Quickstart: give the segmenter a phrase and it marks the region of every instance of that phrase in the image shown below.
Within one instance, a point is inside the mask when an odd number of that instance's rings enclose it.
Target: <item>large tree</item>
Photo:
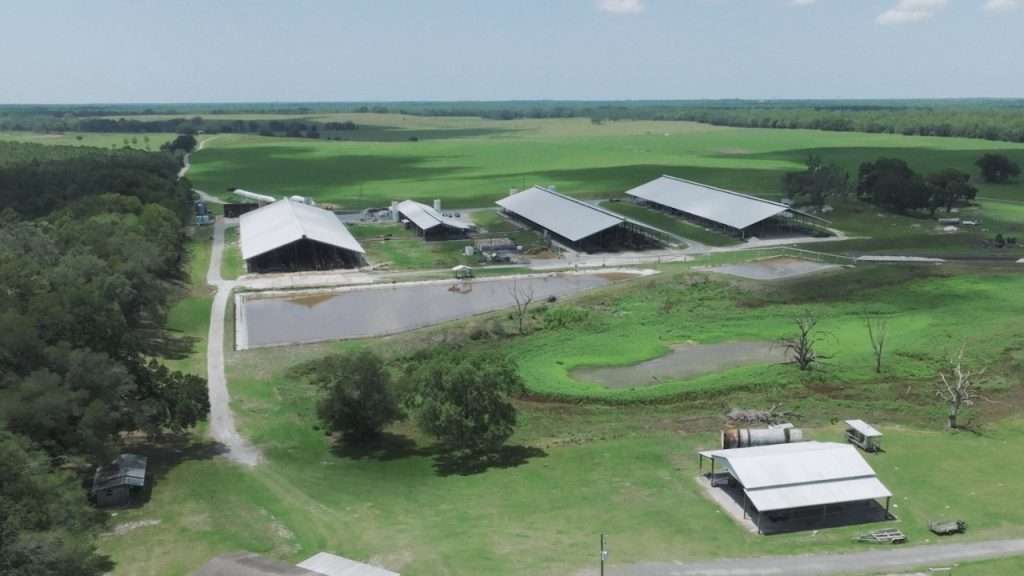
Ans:
[[[849,188],[849,174],[838,165],[830,163],[824,163],[817,155],[811,155],[807,162],[808,168],[802,172],[787,173],[783,178],[783,188],[787,196],[797,204],[806,204],[820,208],[832,197],[840,197],[845,195]]]
[[[987,153],[980,157],[976,162],[985,181],[991,183],[1002,183],[1013,177],[1018,176],[1021,172],[1019,165],[1012,161],[1006,156],[1001,154]]]
[[[929,190],[930,199],[929,207],[932,216],[938,208],[943,207],[947,213],[953,208],[955,204],[971,201],[976,197],[977,189],[970,184],[970,175],[955,169],[948,169],[928,175],[926,179],[926,184]]]
[[[367,349],[327,357],[315,364],[307,371],[312,380],[321,389],[322,395],[318,403],[318,415],[329,431],[340,432],[347,441],[358,442],[377,438],[386,426],[402,418],[403,414],[395,393],[391,375],[381,358]]]
[[[414,361],[408,373],[411,389],[409,402],[416,415],[416,421],[422,430],[438,439],[451,449],[479,454],[497,449],[514,433],[517,421],[515,407],[510,400],[523,390],[516,364],[507,356],[495,351],[475,352],[456,348],[431,351]]]
[[[899,213],[930,207],[930,191],[924,180],[909,167],[903,160],[890,158],[879,158],[877,161],[860,164],[857,188],[858,198]]]

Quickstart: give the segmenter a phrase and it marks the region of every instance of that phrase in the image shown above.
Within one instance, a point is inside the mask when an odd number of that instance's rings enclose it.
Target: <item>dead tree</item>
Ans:
[[[817,361],[826,357],[818,354],[816,347],[824,335],[815,330],[818,322],[816,317],[808,312],[794,320],[798,330],[797,336],[787,339],[783,339],[782,344],[791,357],[792,361],[797,364],[801,371],[809,371]]]
[[[958,418],[962,409],[973,405],[978,396],[977,381],[983,375],[984,371],[972,371],[963,367],[963,359],[966,345],[962,345],[957,355],[949,359],[950,367],[948,371],[939,371],[940,380],[937,386],[936,394],[947,404],[948,412],[947,429],[955,429],[959,427]]]
[[[529,307],[534,299],[534,294],[533,287],[529,285],[522,287],[519,286],[517,281],[514,281],[512,286],[508,289],[514,303],[514,312],[518,322],[519,334],[525,334],[525,321]]]
[[[875,373],[881,373],[883,355],[888,332],[888,323],[885,318],[875,317],[869,315],[865,315],[865,321],[872,349],[875,359]]]

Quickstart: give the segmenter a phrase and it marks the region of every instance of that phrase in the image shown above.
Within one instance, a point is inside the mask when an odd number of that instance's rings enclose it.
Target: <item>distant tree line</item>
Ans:
[[[83,478],[118,452],[125,432],[143,432],[153,437],[185,430],[207,416],[208,407],[205,379],[168,369],[159,359],[185,357],[194,343],[165,329],[168,309],[182,283],[186,252],[184,227],[190,213],[191,193],[187,182],[177,181],[178,160],[172,154],[0,143],[0,327],[0,505],[0,574],[101,574],[109,571],[109,562],[96,554],[93,539],[100,520],[86,502]]]
[[[0,131],[27,131],[49,133],[78,132],[97,133],[149,133],[168,132],[185,134],[208,133],[247,133],[268,136],[278,136],[319,139],[325,134],[357,130],[358,126],[352,121],[332,121],[324,122],[302,118],[265,120],[261,119],[221,119],[198,116],[151,119],[33,115],[21,115],[5,116],[0,113]]]

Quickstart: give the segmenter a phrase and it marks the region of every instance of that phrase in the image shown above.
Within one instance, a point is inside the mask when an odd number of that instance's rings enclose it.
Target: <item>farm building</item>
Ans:
[[[762,235],[769,235],[800,230],[807,231],[811,222],[827,222],[821,218],[796,210],[785,204],[666,175],[627,191],[627,195],[643,203],[688,219],[708,228],[720,230],[744,237]]]
[[[548,188],[535,186],[502,199],[496,202],[506,213],[544,231],[545,235],[566,246],[586,252],[611,251],[622,249],[642,249],[659,246],[659,242],[644,228],[618,215],[588,203],[566,196]]]
[[[147,458],[136,454],[122,454],[109,464],[96,469],[91,490],[91,496],[99,506],[122,506],[128,504],[145,489],[147,470]]]
[[[284,199],[240,216],[240,236],[242,256],[249,272],[262,272],[333,269],[359,267],[364,261],[365,250],[332,212],[288,199]]]
[[[710,460],[711,467],[707,479],[712,490],[719,488],[742,508],[743,518],[752,520],[760,533],[815,528],[888,519],[891,494],[854,446],[846,444],[814,441],[706,451],[699,452],[701,474],[704,474],[704,459]]]
[[[408,226],[416,229],[419,235],[426,240],[460,238],[464,237],[473,229],[473,225],[459,219],[446,216],[441,212],[433,207],[411,200],[407,200],[397,204],[395,210],[398,214],[400,219]]]
[[[399,576],[398,574],[384,569],[350,560],[329,553],[319,553],[296,566],[273,560],[254,553],[235,553],[218,556],[212,559],[192,575],[195,576]]]

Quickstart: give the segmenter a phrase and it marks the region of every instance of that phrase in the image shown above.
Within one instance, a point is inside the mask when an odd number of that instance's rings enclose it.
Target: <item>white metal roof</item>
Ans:
[[[399,574],[385,569],[347,559],[330,553],[321,552],[298,564],[297,567],[328,576],[399,576]]]
[[[539,186],[535,186],[495,202],[501,207],[541,226],[571,241],[575,242],[625,222],[624,218],[595,206]]]
[[[627,191],[626,194],[643,200],[664,206],[737,229],[744,229],[769,218],[791,210],[787,205],[724,189],[666,175]]]
[[[754,507],[762,512],[823,505],[863,501],[891,497],[891,493],[875,476],[828,482],[769,488],[745,491]]]
[[[305,238],[354,252],[365,253],[363,248],[342,223],[332,212],[287,199],[283,199],[240,216],[240,234],[242,257],[247,260],[298,240]]]
[[[423,230],[427,230],[439,226],[446,226],[462,230],[468,230],[474,227],[471,224],[454,218],[447,217],[435,210],[430,206],[411,200],[406,200],[397,205],[397,211],[410,220],[419,228]]]
[[[744,448],[703,451],[702,456],[723,460],[734,478],[743,486],[745,492],[759,511],[766,511],[847,502],[887,497],[892,495],[877,478],[874,471],[855,448],[847,444],[814,442],[802,442]]]
[[[845,422],[849,428],[855,430],[867,438],[881,437],[884,435],[872,426],[859,419],[852,420],[846,420]]]

